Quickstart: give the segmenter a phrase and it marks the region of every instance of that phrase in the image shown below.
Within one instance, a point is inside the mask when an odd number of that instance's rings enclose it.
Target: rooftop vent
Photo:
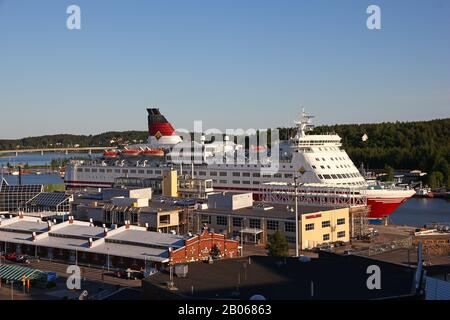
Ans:
[[[260,203],[253,206],[254,211],[255,210],[266,211],[274,209],[274,207],[266,204]]]
[[[186,264],[182,264],[184,265],[176,265],[175,268],[175,274],[178,276],[176,277],[185,278],[187,276],[188,272],[188,265]]]

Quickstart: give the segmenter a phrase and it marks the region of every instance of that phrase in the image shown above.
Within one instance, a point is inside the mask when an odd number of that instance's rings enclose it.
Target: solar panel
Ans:
[[[28,203],[32,205],[42,206],[46,206],[48,207],[52,206],[56,206],[62,203],[70,198],[70,195],[66,195],[65,193],[57,192],[53,192],[49,193],[41,193],[29,201]]]
[[[41,185],[4,185],[3,183],[2,187],[1,192],[8,193],[39,193],[43,191],[43,186]]]

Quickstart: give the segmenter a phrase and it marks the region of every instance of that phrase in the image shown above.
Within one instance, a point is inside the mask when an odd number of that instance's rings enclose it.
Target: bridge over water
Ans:
[[[15,154],[17,157],[19,153],[41,153],[42,155],[46,152],[59,152],[67,154],[70,152],[87,152],[90,154],[93,152],[99,151],[114,150],[118,148],[116,147],[67,147],[65,148],[47,148],[25,149],[18,149],[4,150],[0,150],[0,154]]]

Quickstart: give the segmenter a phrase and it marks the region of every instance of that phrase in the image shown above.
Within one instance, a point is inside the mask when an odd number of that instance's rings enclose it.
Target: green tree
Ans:
[[[393,181],[394,179],[394,169],[390,166],[386,165],[384,169],[385,176],[383,176],[382,180],[385,181]]]
[[[444,176],[441,172],[437,171],[433,171],[429,177],[428,180],[428,185],[432,188],[438,188],[444,185]]]
[[[269,256],[284,257],[288,256],[289,255],[288,250],[288,243],[285,237],[281,232],[277,231],[270,237],[270,238],[269,242],[266,247]]]

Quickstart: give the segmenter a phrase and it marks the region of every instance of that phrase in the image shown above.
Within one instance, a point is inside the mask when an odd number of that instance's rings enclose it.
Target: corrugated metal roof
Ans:
[[[46,274],[40,270],[12,265],[8,265],[2,264],[4,265],[0,265],[0,278],[4,280],[15,281],[22,281],[24,275],[31,280],[40,279],[46,279]]]

